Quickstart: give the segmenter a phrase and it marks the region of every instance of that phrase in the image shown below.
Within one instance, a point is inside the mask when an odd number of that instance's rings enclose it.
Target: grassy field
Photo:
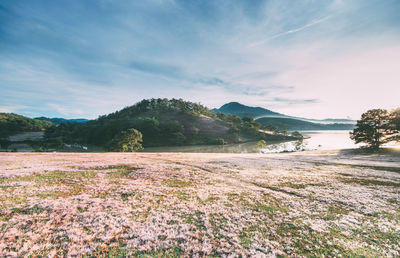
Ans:
[[[146,257],[206,256],[210,257],[231,255],[238,256],[371,256],[400,256],[400,156],[395,154],[375,155],[350,154],[341,152],[306,152],[302,153],[264,155],[254,154],[104,153],[100,154],[58,153],[0,153],[0,256],[34,256],[122,257],[130,255]]]

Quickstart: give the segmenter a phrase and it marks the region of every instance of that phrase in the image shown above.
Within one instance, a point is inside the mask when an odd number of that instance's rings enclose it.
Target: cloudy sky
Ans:
[[[314,118],[331,118],[348,117],[357,119],[361,113],[371,108],[392,108],[400,106],[400,0],[305,0],[233,1],[215,0],[205,1],[171,0],[127,1],[97,0],[70,0],[66,1],[44,0],[1,0],[0,5],[0,112],[12,112],[29,116],[76,117],[94,118],[132,104],[144,98],[182,98],[216,108],[233,100],[249,105],[259,106],[290,115]]]

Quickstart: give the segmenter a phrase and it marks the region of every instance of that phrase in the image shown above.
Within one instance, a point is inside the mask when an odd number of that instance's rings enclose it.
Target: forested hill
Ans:
[[[289,118],[271,117],[264,117],[256,120],[259,123],[264,126],[273,126],[280,130],[350,130],[354,129],[354,125],[352,124],[334,123],[328,124],[314,123],[298,119]]]
[[[143,135],[143,146],[195,145],[202,144],[220,144],[237,142],[252,139],[256,140],[270,137],[275,138],[283,138],[287,137],[277,135],[269,136],[259,132],[261,125],[251,120],[241,120],[238,116],[230,115],[222,115],[217,116],[214,112],[203,105],[178,99],[152,99],[148,100],[143,100],[131,106],[107,115],[102,116],[95,120],[79,124],[61,124],[48,130],[46,134],[48,138],[61,138],[65,142],[77,142],[106,147],[119,132],[133,128],[139,130]]]
[[[242,118],[243,117],[247,117],[256,118],[262,116],[274,116],[285,117],[285,115],[260,107],[253,107],[247,106],[237,102],[232,102],[225,104],[218,109],[214,108],[213,111],[216,113],[220,112],[224,114],[229,114],[236,115]]]
[[[7,138],[8,136],[24,132],[42,131],[52,126],[52,123],[47,121],[42,121],[15,114],[11,113],[0,113],[0,138]]]
[[[254,119],[263,126],[271,126],[277,128],[281,130],[340,130],[344,129],[349,130],[354,128],[355,123],[356,122],[348,119],[328,119],[320,120],[303,118],[297,117],[293,117],[282,114],[260,107],[252,107],[241,104],[237,102],[231,102],[222,106],[218,109],[213,109],[214,113],[219,113],[236,115],[242,118],[245,117],[249,117]]]
[[[127,107],[115,112],[108,115],[102,116],[98,119],[112,119],[131,118],[136,117],[142,115],[158,117],[161,115],[172,112],[176,112],[188,114],[193,115],[202,115],[210,117],[216,117],[214,113],[206,107],[200,104],[182,100],[183,99],[162,99],[145,99],[131,106]]]

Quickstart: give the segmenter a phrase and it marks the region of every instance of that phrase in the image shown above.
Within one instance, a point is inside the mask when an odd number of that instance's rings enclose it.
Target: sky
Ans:
[[[377,108],[393,109],[400,106],[400,0],[271,0],[233,1],[215,0],[204,1],[178,0],[119,1],[105,0],[0,0],[0,112],[11,112],[32,117],[39,116],[92,119],[133,104],[145,98],[178,98],[201,103],[211,108],[218,107],[228,102],[235,101],[252,106],[259,106],[288,115],[312,118],[357,118],[368,109]]]

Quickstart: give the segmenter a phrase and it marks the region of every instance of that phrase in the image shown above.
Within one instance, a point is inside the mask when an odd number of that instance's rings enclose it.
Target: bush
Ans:
[[[290,134],[294,137],[300,138],[303,138],[303,135],[297,131],[295,131]]]
[[[8,147],[11,143],[9,140],[5,139],[0,139],[0,147],[4,149],[7,149]]]
[[[143,148],[141,144],[142,140],[142,133],[137,130],[132,128],[127,130],[123,131],[116,135],[109,145],[108,151],[122,152],[134,152],[138,150],[142,150]]]
[[[259,149],[262,149],[266,147],[267,145],[266,141],[265,140],[261,140],[257,142],[257,145]]]

